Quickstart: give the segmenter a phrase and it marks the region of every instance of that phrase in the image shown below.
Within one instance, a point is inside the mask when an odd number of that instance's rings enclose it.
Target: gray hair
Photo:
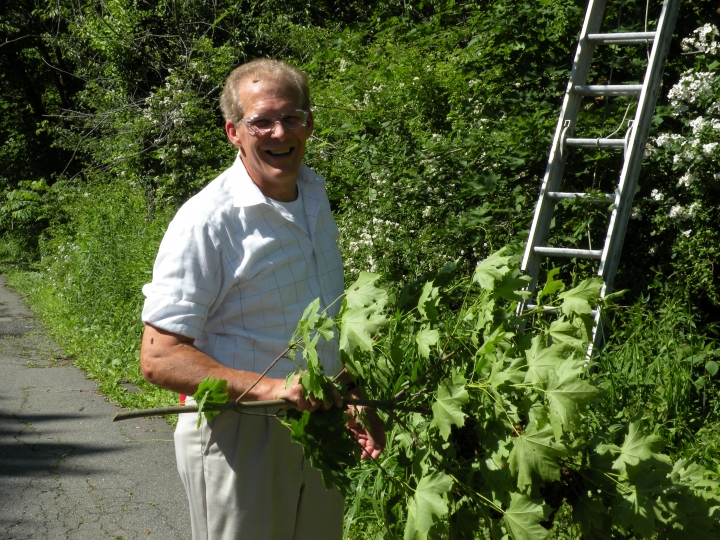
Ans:
[[[238,90],[244,81],[251,78],[256,81],[266,78],[274,81],[283,83],[297,90],[300,96],[300,104],[302,109],[309,110],[310,106],[310,100],[308,80],[306,74],[285,61],[265,58],[260,58],[239,66],[231,72],[226,81],[220,100],[220,107],[226,121],[239,124],[244,115],[243,106],[238,97]]]

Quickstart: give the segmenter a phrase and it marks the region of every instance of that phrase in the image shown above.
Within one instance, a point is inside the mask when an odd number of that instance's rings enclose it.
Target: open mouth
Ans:
[[[294,147],[284,149],[280,150],[266,150],[265,152],[272,157],[285,157],[289,155],[293,152],[294,148]]]

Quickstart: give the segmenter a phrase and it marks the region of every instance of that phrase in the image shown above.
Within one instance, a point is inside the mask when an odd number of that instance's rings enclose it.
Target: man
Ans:
[[[306,306],[317,297],[334,317],[343,288],[342,262],[337,244],[338,231],[331,214],[323,180],[302,163],[306,142],[314,130],[306,75],[284,62],[262,59],[238,67],[228,78],[221,99],[227,137],[239,150],[235,163],[180,209],[165,233],[154,267],[152,282],[143,288],[146,299],[143,311],[145,326],[141,352],[142,373],[149,382],[191,396],[205,377],[226,379],[230,400],[286,400],[302,411],[333,405],[303,394],[297,375],[288,387],[285,378],[297,368],[291,359],[281,358],[262,379],[258,376],[283,353]],[[175,436],[178,469],[189,497],[193,539],[224,540],[336,540],[342,537],[343,500],[339,492],[324,490],[319,474],[303,460],[301,446],[291,443],[288,430],[271,415],[249,415],[226,411],[196,430],[194,415],[180,415]],[[384,435],[373,412],[367,411],[372,434],[351,421],[365,457],[377,458],[384,444]],[[341,372],[336,342],[323,343],[319,351],[327,374]],[[333,395],[334,405],[342,405],[341,396]]]

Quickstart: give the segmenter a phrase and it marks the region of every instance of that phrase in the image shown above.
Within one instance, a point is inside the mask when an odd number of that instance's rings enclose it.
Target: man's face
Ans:
[[[243,123],[236,125],[231,122],[226,122],[226,130],[229,140],[240,149],[240,155],[251,178],[265,195],[276,200],[285,201],[295,200],[297,173],[303,159],[306,141],[312,132],[313,121],[311,113],[307,120],[307,126],[288,131],[279,121],[275,126],[273,131],[264,135],[250,134],[248,127]],[[238,96],[243,106],[245,119],[259,114],[270,118],[279,118],[281,114],[301,108],[300,95],[295,89],[284,84],[270,80],[262,80],[255,82],[251,79],[242,82],[238,92]]]

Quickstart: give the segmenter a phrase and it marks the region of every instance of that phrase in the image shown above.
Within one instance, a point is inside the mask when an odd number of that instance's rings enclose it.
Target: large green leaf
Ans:
[[[673,540],[717,540],[720,536],[720,508],[708,506],[701,511],[688,515],[684,515],[681,520],[672,524],[672,528],[665,534],[668,539]]]
[[[565,359],[565,354],[562,346],[554,345],[547,347],[544,339],[540,336],[535,336],[532,341],[531,348],[525,351],[527,359],[527,370],[524,381],[526,384],[541,383],[547,381],[549,374],[559,366]]]
[[[439,331],[436,329],[430,329],[426,324],[416,335],[416,342],[418,346],[418,350],[421,356],[427,359],[430,355],[430,347],[438,343],[439,339]]]
[[[664,504],[661,495],[668,483],[666,473],[646,469],[640,474],[633,474],[632,482],[621,482],[617,488],[621,496],[620,502],[614,504],[609,511],[614,524],[622,526],[627,531],[631,526],[634,532],[644,538],[651,538],[656,531],[656,518],[660,518],[664,513],[669,514],[670,509]]]
[[[342,313],[341,318],[341,327],[339,343],[340,349],[351,355],[356,348],[370,352],[373,348],[373,336],[377,330],[386,324],[387,319],[382,312],[382,307],[376,304],[363,309],[347,310]]]
[[[510,301],[519,301],[531,297],[531,292],[525,289],[532,280],[530,276],[520,274],[518,270],[512,273],[504,276],[500,279],[496,281],[493,293],[494,298],[503,298]]]
[[[497,325],[491,332],[485,331],[483,334],[483,344],[478,350],[478,354],[491,354],[497,344],[504,343],[509,343],[515,334],[508,332],[506,327],[503,325]]]
[[[617,456],[612,466],[616,470],[621,474],[627,476],[628,472],[628,467],[637,466],[641,461],[653,459],[663,463],[670,464],[669,458],[667,456],[657,453],[664,448],[664,442],[661,437],[654,435],[645,435],[642,430],[640,422],[631,422],[628,427],[628,432],[621,447],[613,444],[604,444],[598,446],[598,452],[601,453],[609,452]]]
[[[570,322],[563,316],[551,323],[548,333],[554,342],[556,343],[565,345],[580,351],[585,351],[586,344],[581,338],[581,329]]]
[[[579,377],[584,362],[570,358],[558,367],[556,371],[550,374],[547,385],[546,394],[550,411],[550,421],[557,440],[561,438],[563,431],[570,431],[580,423],[580,410],[597,395],[598,389]]]
[[[388,295],[386,290],[376,287],[375,284],[381,275],[365,272],[360,272],[358,279],[348,287],[345,293],[345,302],[348,309],[352,310],[364,308],[374,303],[380,304],[383,306],[387,303]]]
[[[523,492],[532,482],[532,473],[536,474],[545,481],[560,480],[560,467],[557,459],[566,453],[564,446],[555,442],[552,427],[548,424],[538,431],[534,424],[530,424],[523,433],[513,439],[513,446],[508,460],[511,473],[517,477],[517,488]]]
[[[562,293],[557,297],[563,300],[561,308],[565,315],[590,313],[592,309],[591,301],[595,301],[599,298],[599,294],[602,287],[602,281],[598,278],[590,278],[583,281],[576,287],[568,291]]]
[[[482,288],[491,291],[495,288],[495,283],[503,278],[510,270],[508,263],[512,257],[502,255],[505,251],[504,248],[490,255],[477,266],[473,276],[473,281],[478,282]]]
[[[198,406],[198,419],[197,428],[201,427],[203,413],[208,421],[220,414],[220,411],[203,411],[205,404],[222,404],[227,402],[229,398],[227,391],[227,380],[221,379],[217,379],[211,378],[209,374],[204,380],[200,382],[196,391],[193,397]]]
[[[459,426],[464,425],[466,415],[462,411],[462,405],[468,401],[469,396],[465,388],[466,380],[462,374],[456,373],[440,382],[438,389],[436,402],[432,406],[434,416],[430,426],[438,428],[441,435],[446,441],[450,434],[452,425]]]
[[[602,497],[598,493],[588,492],[586,496],[579,497],[573,504],[572,516],[574,521],[579,524],[584,538],[603,540],[611,536],[609,529],[609,521],[607,518],[607,510],[602,500]]]
[[[537,301],[538,305],[541,305],[542,298],[546,296],[550,296],[556,292],[563,290],[565,286],[563,282],[559,280],[554,279],[557,274],[559,273],[560,269],[556,267],[548,271],[546,283],[541,291],[538,292],[537,297]]]
[[[441,472],[437,472],[420,479],[414,494],[408,505],[408,519],[406,524],[404,540],[426,540],[430,529],[437,518],[443,517],[447,512],[447,495],[453,484],[452,478]]]
[[[339,348],[350,356],[357,348],[370,353],[373,348],[373,335],[388,322],[384,314],[384,309],[388,299],[387,292],[374,286],[379,276],[375,274],[361,272],[360,276],[346,291],[346,297],[339,315],[340,325]]]
[[[503,521],[508,531],[515,540],[543,540],[549,537],[550,532],[539,524],[545,519],[549,513],[549,508],[540,501],[535,500],[525,495],[512,493],[511,498],[512,502],[510,507],[505,513]]]
[[[436,321],[438,317],[438,311],[437,307],[440,300],[438,287],[433,287],[433,282],[427,282],[424,286],[418,302],[418,311],[421,316],[422,320]]]

